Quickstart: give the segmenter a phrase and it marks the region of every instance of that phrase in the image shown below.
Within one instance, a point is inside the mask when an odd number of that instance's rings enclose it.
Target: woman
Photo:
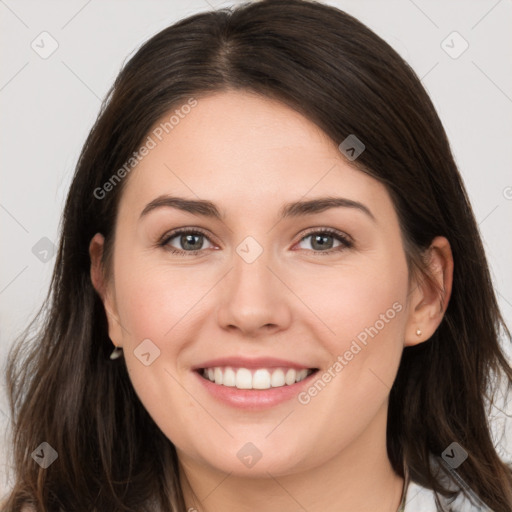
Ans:
[[[391,47],[357,20],[332,7],[311,1],[261,1],[235,9],[194,15],[160,32],[143,46],[121,71],[85,144],[67,200],[46,321],[26,356],[19,348],[12,353],[8,374],[14,419],[16,484],[4,510],[16,511],[31,504],[35,510],[166,511],[276,510],[349,511],[512,510],[512,470],[498,457],[487,427],[486,405],[498,376],[510,387],[512,372],[499,344],[499,335],[510,336],[499,312],[477,226],[441,122],[416,75]]]

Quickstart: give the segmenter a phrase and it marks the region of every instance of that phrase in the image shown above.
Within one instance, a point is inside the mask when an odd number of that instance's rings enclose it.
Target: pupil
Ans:
[[[328,235],[315,235],[314,238],[312,245],[314,249],[317,242],[319,244],[319,248],[326,248],[328,249],[332,247],[332,241],[329,245],[326,241],[326,239],[332,239],[332,236]]]
[[[201,245],[200,242],[198,247],[194,247],[194,244],[192,240],[195,238],[198,238],[203,235],[183,235],[181,238],[182,245],[184,248],[188,248],[193,250],[198,249],[199,249]],[[188,246],[188,245],[190,241],[192,246],[193,247]]]

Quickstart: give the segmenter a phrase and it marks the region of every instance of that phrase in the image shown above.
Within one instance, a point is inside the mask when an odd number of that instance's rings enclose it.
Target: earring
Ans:
[[[114,360],[118,358],[123,354],[122,347],[117,347],[117,345],[111,354],[109,359]]]
[[[417,329],[416,331],[416,335],[419,336],[421,336],[422,332],[420,329]]]

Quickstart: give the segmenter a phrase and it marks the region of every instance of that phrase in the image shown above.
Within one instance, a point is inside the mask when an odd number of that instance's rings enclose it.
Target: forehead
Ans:
[[[226,207],[226,213],[230,206],[239,213],[262,214],[262,209],[277,209],[286,199],[293,201],[305,196],[342,194],[355,200],[364,198],[371,203],[390,200],[384,187],[377,180],[354,168],[342,156],[337,145],[319,127],[283,103],[248,92],[228,91],[197,99],[196,106],[182,111],[180,117],[174,116],[172,126],[169,121],[176,107],[155,124],[148,134],[154,146],[131,172],[120,206],[128,214],[140,213],[148,202],[163,194],[179,195],[184,197],[209,199]]]

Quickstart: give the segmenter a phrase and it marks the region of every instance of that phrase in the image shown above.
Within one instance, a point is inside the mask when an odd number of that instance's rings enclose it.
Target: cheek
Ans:
[[[283,301],[288,301],[289,308],[296,308],[298,322],[314,322],[319,344],[326,345],[331,355],[335,358],[350,349],[355,339],[363,349],[355,359],[361,362],[375,352],[381,357],[392,357],[388,346],[400,341],[404,322],[403,315],[398,312],[404,309],[407,289],[407,275],[405,258],[400,262],[397,253],[366,264],[318,267],[305,276],[304,270],[295,274],[292,270],[285,271],[285,280],[294,283],[294,291],[301,301],[294,306],[296,302],[283,291]],[[130,343],[139,343],[146,337],[163,346],[171,333],[174,339],[181,330],[181,323],[191,325],[191,317],[201,313],[212,302],[206,296],[212,292],[220,276],[207,265],[181,266],[166,265],[164,261],[156,263],[148,258],[131,258],[127,255],[118,258],[116,270],[116,294],[118,311]]]
[[[302,282],[302,289],[297,292],[301,297],[307,297],[304,301],[320,320],[318,332],[325,332],[324,336],[319,335],[331,356],[333,362],[341,356],[343,368],[337,373],[342,377],[337,379],[343,389],[354,391],[353,396],[359,396],[368,389],[369,394],[373,388],[372,382],[380,387],[379,378],[391,388],[402,353],[406,318],[405,314],[408,285],[407,265],[404,257],[402,261],[396,256],[380,260],[378,263],[333,269],[315,278],[313,285]],[[362,385],[364,379],[366,384]]]
[[[342,344],[344,340],[350,340],[377,323],[378,331],[389,331],[392,323],[395,327],[402,322],[402,316],[395,313],[405,308],[405,299],[407,291],[407,271],[402,271],[400,265],[381,265],[333,268],[328,271],[317,273],[313,279],[299,281],[298,294],[304,302],[332,334],[333,347]]]
[[[148,413],[170,439],[179,439],[186,427],[176,420],[176,410],[189,420],[193,412],[198,416],[197,421],[205,420],[195,409],[193,399],[178,382],[181,378],[177,364],[181,352],[187,344],[187,340],[191,337],[190,322],[197,303],[210,287],[204,275],[199,275],[190,269],[186,270],[153,263],[139,257],[138,262],[128,256],[118,258],[116,264],[115,287],[118,313],[123,323],[123,349],[126,365],[133,387]],[[150,364],[146,366],[141,359],[142,345],[149,354]],[[148,338],[158,349],[157,353],[151,344],[147,344]]]
[[[329,411],[329,422],[322,415],[309,414],[308,419],[312,431],[324,432],[325,444],[319,441],[316,445],[319,451],[332,449],[333,443],[339,449],[365,429],[375,415],[385,404],[397,372],[402,352],[405,321],[405,300],[407,296],[407,273],[397,264],[365,266],[364,271],[360,268],[342,269],[333,280],[334,274],[315,281],[315,293],[309,292],[308,305],[321,319],[318,337],[324,344],[331,356],[331,361],[299,398],[299,402],[304,405],[304,411]],[[328,331],[322,326],[328,326]]]
[[[120,258],[118,275],[116,275],[116,294],[118,311],[124,325],[133,343],[139,338],[148,338],[157,340],[161,342],[169,336],[175,325],[189,313],[213,284],[212,276],[209,277],[203,272],[189,268],[174,268],[160,264],[148,263],[143,260],[133,265],[123,265],[124,261]]]

